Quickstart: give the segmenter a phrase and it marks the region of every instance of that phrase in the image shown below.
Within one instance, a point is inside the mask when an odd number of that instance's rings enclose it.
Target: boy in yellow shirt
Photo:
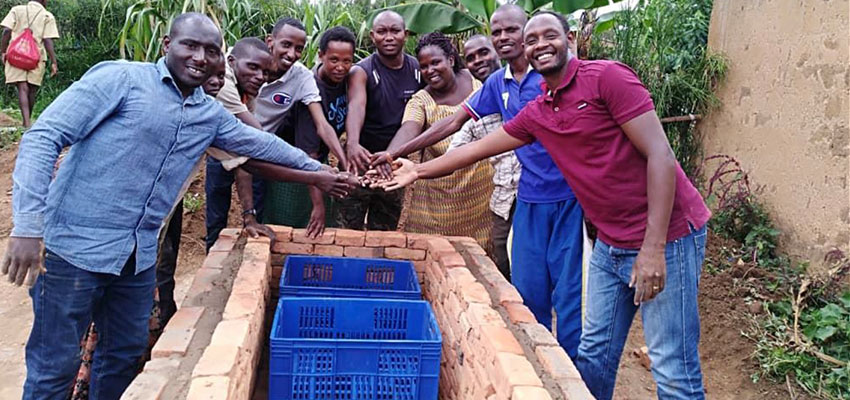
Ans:
[[[51,78],[57,74],[58,68],[52,40],[59,37],[57,26],[54,16],[45,9],[46,0],[31,0],[26,4],[13,7],[0,24],[4,28],[0,44],[0,53],[2,53],[2,61],[5,65],[5,80],[7,84],[16,84],[24,127],[29,127],[31,123],[31,113],[35,102],[38,89],[41,85],[45,69],[46,58],[49,57],[51,64]],[[37,44],[41,55],[39,63],[35,69],[27,71],[13,66],[6,62],[6,52],[10,41],[21,35],[26,28],[30,28]]]

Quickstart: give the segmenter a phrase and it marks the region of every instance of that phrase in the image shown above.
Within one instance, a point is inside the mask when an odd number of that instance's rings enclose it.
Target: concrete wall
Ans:
[[[847,0],[715,0],[709,35],[709,47],[726,55],[729,63],[728,76],[718,92],[723,105],[701,124],[706,156],[721,153],[736,157],[750,174],[752,184],[763,186],[759,196],[766,204],[782,232],[782,248],[797,259],[807,259],[818,266],[825,252],[837,247],[848,253],[850,238],[850,195],[848,179],[850,145],[848,86],[848,46],[850,11]]]

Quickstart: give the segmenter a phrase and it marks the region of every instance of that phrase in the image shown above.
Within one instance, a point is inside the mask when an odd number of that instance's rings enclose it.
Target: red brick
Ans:
[[[225,320],[219,322],[214,331],[209,346],[236,346],[240,348],[246,348],[250,343],[250,329],[248,321],[244,319],[239,319],[235,320]]]
[[[191,306],[202,305],[204,300],[216,289],[215,282],[221,277],[222,269],[208,268],[200,268],[195,272],[195,276],[182,304],[184,306]]]
[[[490,326],[495,326],[506,327],[504,321],[497,311],[485,304],[477,303],[470,303],[466,312],[471,325],[475,327]]]
[[[395,247],[386,247],[384,250],[384,257],[391,259],[395,259],[415,261],[421,261],[425,259],[426,254],[425,250],[411,249]]]
[[[510,302],[512,303],[506,303],[503,305],[508,315],[509,319],[513,324],[524,323],[537,323],[536,319],[529,309],[523,304]]]
[[[152,349],[152,358],[159,358],[168,357],[175,355],[184,356],[187,351],[195,332],[195,328],[185,329],[171,329],[167,328],[163,332]]]
[[[335,235],[336,232],[332,230],[327,230],[321,235],[315,238],[308,238],[306,229],[294,229],[292,233],[292,241],[296,243],[322,244],[328,245],[334,243]]]
[[[428,250],[428,240],[435,237],[432,235],[413,233],[407,233],[407,245],[406,247],[411,249]]]
[[[586,386],[583,380],[572,378],[564,378],[556,380],[561,392],[566,400],[594,400],[594,398]]]
[[[433,258],[437,259],[440,254],[447,253],[456,252],[455,248],[451,245],[449,241],[443,238],[439,237],[432,237],[427,240],[428,244],[428,251]]]
[[[372,247],[406,247],[407,239],[406,235],[402,232],[388,231],[367,231],[365,237],[365,246]]]
[[[276,241],[282,242],[286,242],[291,241],[293,228],[292,227],[276,225],[268,225],[275,233]]]
[[[511,353],[523,356],[524,352],[520,344],[510,330],[505,327],[497,326],[482,326],[477,329],[479,329],[481,336],[482,343],[490,350],[493,355],[503,352]]]
[[[175,313],[169,321],[165,329],[190,329],[194,328],[198,321],[202,316],[205,310],[205,307],[180,307]]]
[[[261,235],[259,235],[256,237],[247,236],[246,243],[251,244],[257,244],[265,246],[267,250],[270,249],[271,239],[268,237]]]
[[[314,248],[314,253],[318,255],[325,256],[338,257],[342,257],[344,253],[344,249],[342,246],[334,245],[330,245],[316,244]]]
[[[426,266],[428,262],[424,260],[419,260],[421,261],[414,261],[413,263],[414,265],[414,269],[417,273],[424,274],[425,270],[426,270]],[[385,249],[385,253],[386,251],[388,249]]]
[[[548,391],[541,387],[525,386],[515,386],[512,391],[511,400],[551,400],[552,398]]]
[[[487,272],[494,272],[498,274],[497,276],[503,276],[499,273],[498,268],[492,259],[491,259],[485,255],[471,254],[471,258],[476,265],[478,265],[479,269],[482,273]],[[495,284],[497,282],[491,282],[491,284]]]
[[[538,346],[558,346],[558,344],[551,332],[547,330],[544,326],[538,323],[521,323],[519,325],[522,331],[528,336],[535,348]]]
[[[220,269],[224,267],[224,262],[230,254],[229,252],[212,252],[207,255],[204,261],[202,267],[205,268],[211,268]]]
[[[462,300],[466,303],[476,303],[491,304],[490,297],[484,286],[477,282],[472,282],[474,283],[464,285],[461,291]]]
[[[285,255],[276,253],[272,253],[270,257],[270,261],[271,265],[278,266],[282,266],[285,258]]]
[[[476,282],[475,278],[470,271],[466,268],[454,268],[446,270],[445,275],[451,289],[456,292],[461,293],[464,287],[472,284]]]
[[[201,357],[197,363],[192,373],[192,377],[207,376],[230,376],[237,364],[240,350],[239,346],[227,345],[211,345],[206,347]]]
[[[430,280],[435,280],[437,284],[441,284],[446,278],[446,272],[442,270],[437,262],[433,262],[428,265],[426,260],[426,277]]]
[[[439,255],[438,260],[442,268],[447,269],[455,268],[460,267],[466,267],[466,263],[462,256],[456,252],[447,253],[449,252],[444,252]]]
[[[470,243],[468,242],[464,242],[463,245],[466,251],[471,255],[475,255],[482,256],[486,257],[486,251],[476,242],[474,241]]]
[[[226,304],[222,317],[224,320],[228,320],[246,318],[251,318],[265,303],[261,292],[253,293],[236,292],[238,293],[232,293]]]
[[[136,376],[124,392],[120,399],[127,400],[147,400],[151,399],[158,400],[162,398],[162,394],[166,385],[170,379],[169,374],[159,373],[150,373],[146,372]]]
[[[274,243],[273,251],[278,253],[289,254],[313,254],[314,245],[310,244],[297,243],[287,242],[281,242],[279,241]]]
[[[505,282],[498,284],[494,287],[495,291],[494,295],[498,304],[504,305],[508,303],[522,303],[523,301],[521,296],[514,286],[510,284],[505,281]]]
[[[210,249],[210,252],[219,251],[224,251],[228,252],[232,250],[236,242],[236,238],[224,236],[220,236],[214,244]]]
[[[268,243],[256,242],[250,242],[245,245],[243,252],[243,264],[246,259],[266,264],[270,263],[270,249]]]
[[[345,229],[337,229],[335,236],[335,244],[342,246],[364,246],[365,242],[365,232]]]
[[[529,386],[542,387],[542,382],[538,376],[530,362],[523,356],[511,353],[500,352],[496,356],[496,360],[495,364],[497,372],[500,374],[500,379],[494,382],[498,392],[507,393],[511,393],[513,387],[520,386]]]
[[[538,346],[535,350],[537,357],[544,369],[553,377],[557,379],[562,378],[581,379],[581,375],[576,368],[564,349],[559,346]]]
[[[383,247],[359,247],[349,246],[344,248],[344,256],[347,257],[370,258],[379,258],[383,257]]]
[[[280,279],[282,274],[283,268],[282,266],[276,266],[272,268],[271,284],[279,284]]]
[[[186,399],[189,400],[225,400],[229,399],[228,387],[230,386],[230,378],[223,376],[215,376],[213,377],[201,377],[192,379]]]

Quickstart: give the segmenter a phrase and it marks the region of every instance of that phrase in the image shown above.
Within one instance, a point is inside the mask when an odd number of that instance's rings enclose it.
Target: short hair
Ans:
[[[423,35],[418,41],[415,52],[418,55],[421,50],[425,47],[432,46],[438,47],[445,55],[447,59],[452,59],[454,62],[453,70],[455,73],[459,72],[463,65],[457,50],[449,37],[439,32],[433,32]]]
[[[195,12],[186,12],[178,15],[172,20],[171,25],[169,29],[168,36],[172,37],[176,35],[180,28],[185,24],[191,21],[195,21],[208,22],[214,27],[218,29],[214,22],[207,16],[203,14]]]
[[[237,41],[232,48],[231,53],[234,57],[245,57],[248,49],[251,48],[259,50],[266,53],[269,53],[269,49],[266,43],[262,40],[256,37],[246,37]]]
[[[525,21],[529,20],[526,11],[520,6],[516,4],[511,3],[507,3],[500,6],[495,10],[493,14],[500,13],[514,12],[520,14]]]
[[[406,29],[406,21],[405,21],[403,16],[397,12],[392,10],[384,10],[375,15],[375,16],[370,23],[373,27],[375,19],[376,20],[383,15],[394,15],[401,19],[402,25],[402,27]]]
[[[300,30],[306,32],[306,28],[301,21],[295,18],[291,17],[283,17],[278,20],[275,24],[272,31],[272,35],[275,35],[287,25],[291,26]]]
[[[324,52],[328,49],[329,42],[333,41],[349,43],[352,45],[352,49],[356,49],[356,39],[354,33],[346,27],[342,26],[336,26],[329,29],[322,34],[319,43],[319,50]]]
[[[483,40],[487,42],[492,44],[491,39],[483,34],[478,33],[473,35],[468,38],[465,42],[466,43],[470,42],[474,40]]]
[[[558,20],[562,27],[566,36],[570,33],[570,25],[567,19],[563,15],[559,13],[554,11],[545,10],[541,10],[536,12],[533,16],[534,17],[541,15],[552,15]]]

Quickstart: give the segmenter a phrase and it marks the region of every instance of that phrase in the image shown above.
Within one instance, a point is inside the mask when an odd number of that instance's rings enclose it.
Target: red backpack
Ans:
[[[30,28],[32,23],[27,14],[28,26],[21,34],[11,42],[6,54],[6,59],[12,66],[29,71],[37,68],[40,60],[40,52],[38,46]],[[36,17],[40,14],[40,10]]]

